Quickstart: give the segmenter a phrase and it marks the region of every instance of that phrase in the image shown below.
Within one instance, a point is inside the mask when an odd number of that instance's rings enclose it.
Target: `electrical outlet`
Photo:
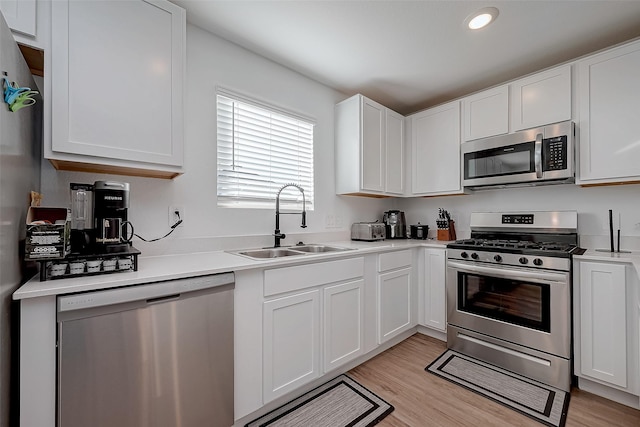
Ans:
[[[325,218],[325,228],[334,228],[335,226],[335,216],[332,214],[327,214]]]
[[[343,226],[343,220],[341,215],[335,215],[334,220],[335,218],[335,222],[334,223],[336,228],[342,228]]]
[[[184,222],[185,218],[184,213],[184,208],[181,206],[176,206],[170,205],[168,211],[168,222],[170,227],[180,220]],[[182,227],[181,223],[178,227]]]

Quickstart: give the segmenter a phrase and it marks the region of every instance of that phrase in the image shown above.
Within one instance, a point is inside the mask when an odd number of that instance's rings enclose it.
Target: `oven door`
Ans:
[[[542,271],[512,267],[495,267],[472,262],[462,262],[449,260],[447,264],[447,273],[446,282],[447,292],[448,324],[460,327],[545,352],[568,358],[570,357],[570,276],[568,272]]]

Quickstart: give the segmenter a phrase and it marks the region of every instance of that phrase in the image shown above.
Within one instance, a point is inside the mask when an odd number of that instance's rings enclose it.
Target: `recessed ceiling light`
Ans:
[[[483,28],[496,19],[499,13],[498,9],[494,7],[486,7],[488,8],[483,8],[468,16],[464,21],[466,26],[470,29],[475,30]]]

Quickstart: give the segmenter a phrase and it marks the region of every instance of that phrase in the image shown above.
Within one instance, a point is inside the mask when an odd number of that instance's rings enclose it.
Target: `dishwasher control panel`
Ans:
[[[105,290],[95,291],[66,296],[61,296],[57,298],[58,312],[64,312],[98,307],[135,301],[146,301],[150,303],[158,302],[172,296],[176,297],[185,292],[192,292],[225,285],[233,285],[235,279],[233,272],[211,275],[135,285]]]

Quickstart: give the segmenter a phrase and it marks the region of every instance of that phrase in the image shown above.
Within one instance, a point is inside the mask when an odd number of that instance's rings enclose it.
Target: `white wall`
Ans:
[[[271,243],[274,226],[274,210],[224,209],[216,206],[216,131],[215,88],[220,85],[316,119],[314,155],[315,159],[315,210],[307,215],[307,233],[348,232],[351,222],[381,217],[389,201],[369,198],[341,197],[335,195],[333,117],[334,105],[346,96],[284,67],[193,26],[187,25],[187,66],[185,132],[185,174],[171,181],[156,179],[55,171],[47,161],[43,162],[42,191],[45,195],[44,204],[52,206],[67,206],[69,202],[69,182],[90,182],[107,179],[129,182],[131,186],[131,202],[130,217],[137,233],[148,239],[164,235],[169,230],[168,209],[171,204],[184,207],[185,222],[165,241],[147,245],[135,239],[133,244],[147,254],[214,249],[212,238],[221,236],[262,235],[261,244]],[[301,232],[299,215],[284,215],[281,220],[281,230],[287,234]],[[325,228],[326,215],[332,215],[340,220],[342,227]],[[290,236],[282,244],[294,244],[296,236]],[[236,239],[226,239],[228,243]]]
[[[621,220],[622,249],[633,245],[635,249],[640,249],[637,245],[640,240],[640,185],[630,185],[591,187],[581,187],[571,184],[537,187],[500,189],[477,192],[473,194],[449,197],[408,199],[397,201],[397,207],[405,211],[408,224],[420,222],[434,228],[439,208],[445,208],[451,213],[455,222],[458,238],[469,237],[469,221],[471,212],[518,210],[526,211],[545,210],[578,210],[578,231],[586,247],[595,244],[608,246],[608,210],[613,208],[615,228],[617,231],[619,216]]]

